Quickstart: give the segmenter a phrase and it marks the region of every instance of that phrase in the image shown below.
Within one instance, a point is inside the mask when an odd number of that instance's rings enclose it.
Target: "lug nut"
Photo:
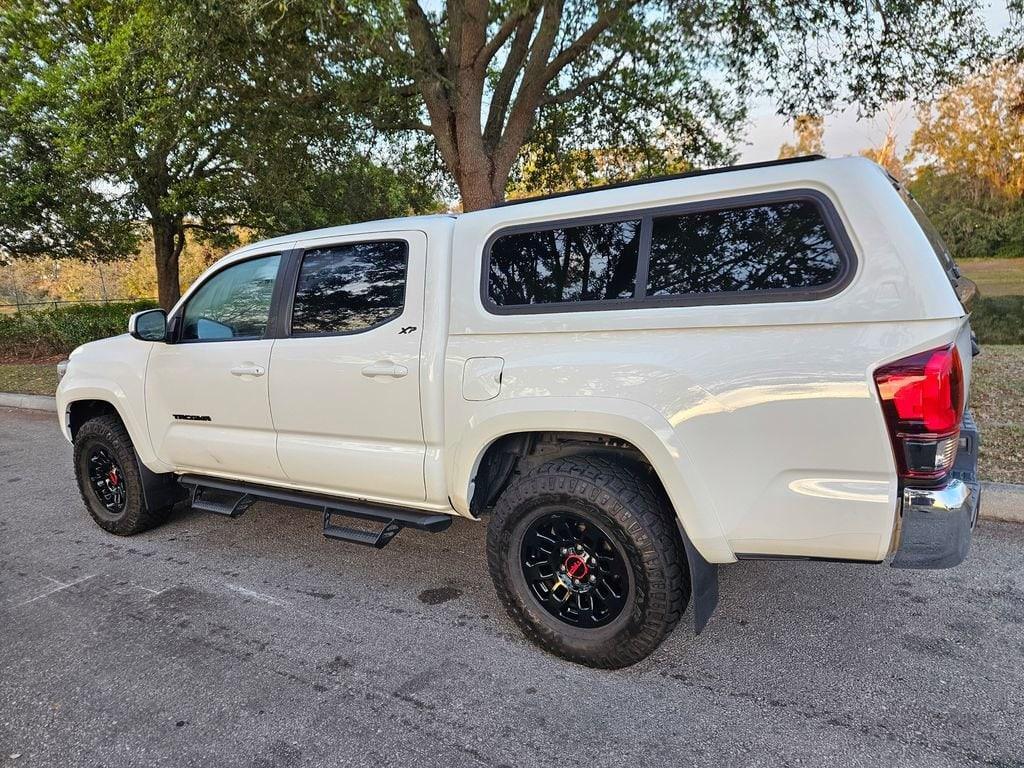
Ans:
[[[563,555],[567,554],[569,550],[567,548],[563,547],[562,549],[561,547],[561,554]]]
[[[563,564],[559,567],[560,571],[565,572],[566,570],[566,566]]]
[[[596,576],[592,574],[591,574],[589,578],[589,581],[592,583],[596,582]]]
[[[574,579],[573,582],[574,586],[580,586],[580,580],[578,579]]]
[[[583,550],[583,546],[581,544],[577,544],[576,546],[576,550],[578,551],[582,551]]]

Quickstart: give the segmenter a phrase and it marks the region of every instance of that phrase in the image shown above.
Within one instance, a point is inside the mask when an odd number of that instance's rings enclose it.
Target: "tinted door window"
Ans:
[[[327,334],[356,332],[379,325],[400,315],[404,306],[407,260],[407,245],[403,240],[348,244],[306,251],[303,257],[293,307],[291,331],[293,335]]]
[[[273,290],[280,260],[280,253],[249,260],[223,269],[205,282],[188,301],[184,309],[182,338],[187,340],[259,339],[263,337],[267,327]]]
[[[592,301],[633,297],[641,227],[640,219],[624,221],[510,234],[498,238],[490,248],[489,269],[489,296],[499,306]]]
[[[810,288],[829,284],[841,276],[842,260],[817,206],[810,201],[797,201],[699,212],[653,218],[647,296],[669,296],[723,292]]]

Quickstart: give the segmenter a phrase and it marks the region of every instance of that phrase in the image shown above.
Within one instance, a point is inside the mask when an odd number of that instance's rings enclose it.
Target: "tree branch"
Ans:
[[[592,45],[597,38],[622,16],[625,11],[636,5],[638,0],[628,0],[610,8],[598,15],[597,19],[572,43],[558,54],[548,65],[544,72],[545,82],[549,82],[555,78],[562,69],[577,58]]]
[[[416,0],[404,0],[403,7],[413,49],[414,58],[421,65],[414,68],[414,76],[417,81],[421,81],[423,75],[429,75],[437,81],[448,81],[445,65],[445,56],[431,27],[430,21]]]
[[[549,94],[542,98],[540,105],[564,104],[578,97],[589,88],[599,82],[606,79],[611,72],[616,68],[625,56],[625,52],[620,52],[615,58],[598,73],[583,78],[575,85],[554,93]]]
[[[531,0],[520,11],[513,13],[506,17],[492,39],[485,45],[480,54],[482,65],[486,67],[513,33],[518,33],[521,22],[531,16],[535,19],[540,6],[540,0]],[[529,26],[532,30],[532,21]]]
[[[484,134],[485,144],[493,150],[501,134],[506,114],[513,90],[530,47],[530,42],[540,9],[539,2],[516,26],[509,53],[492,94]]]
[[[498,173],[505,173],[511,166],[536,116],[536,111],[550,78],[545,78],[547,63],[561,23],[563,0],[545,0],[539,26],[530,49],[519,88],[508,114],[505,126],[494,152],[494,164]]]
[[[431,130],[439,150],[453,175],[457,175],[459,165],[455,134],[454,116],[451,100],[447,92],[451,84],[445,69],[445,57],[436,38],[426,15],[416,0],[404,0],[403,8],[413,49],[414,69],[413,76],[420,89],[431,120]]]

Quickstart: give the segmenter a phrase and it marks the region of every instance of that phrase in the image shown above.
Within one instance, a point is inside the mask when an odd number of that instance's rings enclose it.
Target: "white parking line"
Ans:
[[[284,606],[291,605],[287,602],[266,594],[257,592],[238,585],[230,584],[226,584],[227,588],[241,595],[277,606]]]
[[[69,583],[64,583],[49,577],[43,577],[57,585],[56,587],[21,603],[17,607],[21,607],[69,588],[82,583],[93,578],[97,575],[93,574],[81,578]]]

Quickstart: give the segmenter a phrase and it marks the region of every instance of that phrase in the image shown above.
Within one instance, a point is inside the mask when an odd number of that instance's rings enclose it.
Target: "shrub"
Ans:
[[[0,357],[7,358],[21,357],[32,358],[66,354],[81,344],[98,339],[126,333],[128,318],[135,312],[154,307],[156,303],[147,300],[126,303],[65,305],[54,308],[0,315]]]
[[[972,307],[971,325],[981,344],[1024,344],[1024,296],[1010,296],[978,297]]]

